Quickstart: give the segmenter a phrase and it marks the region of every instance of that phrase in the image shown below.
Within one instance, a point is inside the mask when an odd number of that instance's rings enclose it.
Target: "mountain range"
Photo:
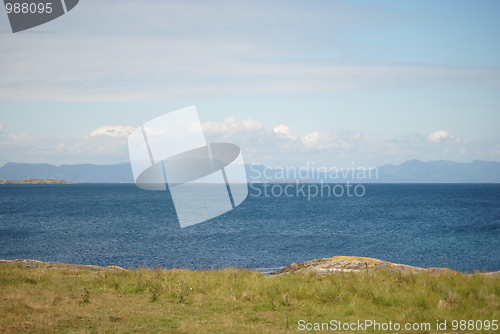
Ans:
[[[389,164],[365,170],[356,167],[343,169],[332,168],[328,169],[282,168],[270,168],[259,164],[245,165],[248,181],[265,182],[310,182],[343,183],[347,182],[358,183],[500,183],[500,162],[475,160],[469,163],[461,163],[450,161],[432,161],[424,162],[416,159],[406,161],[398,166]],[[129,163],[122,163],[111,165],[104,165],[84,164],[55,166],[50,164],[15,163],[9,162],[0,168],[0,179],[18,181],[32,178],[41,179],[52,179],[83,183],[134,183],[131,167]],[[228,180],[241,182],[244,180]]]

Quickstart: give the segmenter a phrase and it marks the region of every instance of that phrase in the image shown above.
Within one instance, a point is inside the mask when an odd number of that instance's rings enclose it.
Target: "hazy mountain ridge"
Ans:
[[[406,161],[398,166],[390,165],[386,165],[379,167],[379,173],[383,182],[390,182],[391,179],[394,182],[410,182],[423,183],[427,182],[458,183],[465,183],[500,182],[500,162],[475,160],[470,163],[461,163],[441,160],[424,162],[415,159]]]
[[[500,162],[476,160],[470,163],[462,163],[441,160],[425,162],[416,159],[406,161],[399,165],[390,164],[379,166],[369,174],[367,169],[364,173],[357,169],[330,169],[326,172],[319,170],[307,171],[303,168],[270,168],[263,165],[245,165],[249,182],[255,181],[260,182],[293,182],[297,181],[310,182],[343,183],[347,182],[360,183],[493,183],[500,183]],[[131,167],[129,163],[123,163],[111,165],[104,165],[84,164],[55,166],[50,164],[13,163],[9,162],[0,168],[0,179],[17,181],[31,178],[64,180],[69,182],[88,183],[134,183]]]

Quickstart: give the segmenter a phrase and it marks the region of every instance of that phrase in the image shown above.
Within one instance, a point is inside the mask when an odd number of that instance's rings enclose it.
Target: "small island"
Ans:
[[[0,180],[0,184],[78,184],[75,182],[71,182],[62,180],[46,179],[28,179],[19,181],[7,180]]]

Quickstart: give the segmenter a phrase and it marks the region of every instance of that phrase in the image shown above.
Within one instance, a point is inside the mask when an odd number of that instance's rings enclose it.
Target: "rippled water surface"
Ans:
[[[389,261],[423,267],[447,267],[462,271],[485,270],[500,270],[500,184],[364,184],[365,196],[336,196],[332,193],[308,198],[293,185],[288,188],[289,197],[283,192],[285,184],[268,185],[267,195],[263,185],[252,185],[247,199],[237,208],[212,220],[183,229],[179,228],[174,208],[166,192],[144,191],[131,184],[80,184],[76,185],[0,185],[0,258],[7,259],[25,258],[61,262],[129,267],[150,266],[198,268],[235,267],[257,268],[278,267],[295,262],[337,255],[352,255],[373,257]]]

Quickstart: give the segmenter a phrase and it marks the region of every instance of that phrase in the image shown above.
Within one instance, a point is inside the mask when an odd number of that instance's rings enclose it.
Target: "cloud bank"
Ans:
[[[106,126],[102,126],[95,130],[90,133],[90,136],[100,136],[98,135],[109,136],[115,138],[124,137],[128,137],[135,129],[135,127],[129,126],[114,126],[104,125]]]
[[[462,162],[469,162],[476,159],[495,160],[500,156],[500,147],[498,143],[478,144],[476,140],[458,138],[444,129],[425,135],[416,134],[408,136],[378,136],[366,134],[359,130],[339,129],[324,131],[315,131],[302,135],[297,134],[285,123],[273,127],[253,119],[239,120],[235,117],[228,117],[220,122],[209,122],[202,124],[208,142],[230,142],[240,146],[247,163],[261,163],[273,167],[293,166],[297,167],[305,165],[308,161],[325,166],[351,166],[354,162],[358,165],[373,166],[389,163],[397,164],[409,159],[432,160],[452,160]],[[9,162],[18,162],[64,164],[90,163],[101,164],[111,164],[129,161],[127,144],[128,136],[135,128],[131,126],[121,125],[112,126],[108,125],[99,127],[88,134],[76,139],[61,138],[33,133],[14,134],[2,127],[0,122],[0,165]]]

